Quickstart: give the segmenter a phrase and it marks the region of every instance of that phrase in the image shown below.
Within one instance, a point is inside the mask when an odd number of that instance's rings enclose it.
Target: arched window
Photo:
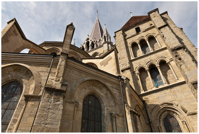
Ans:
[[[30,49],[27,48],[22,50],[21,51],[20,53],[29,53]]]
[[[167,115],[164,120],[164,125],[166,132],[182,132],[180,127],[176,119],[177,118],[175,118],[172,116],[171,115]]]
[[[160,48],[156,40],[153,36],[152,36],[148,38],[148,41],[153,50],[156,50]]]
[[[148,90],[152,89],[152,84],[150,83],[150,79],[148,75],[146,70],[143,68],[142,67],[139,71],[140,73],[140,77],[142,86],[144,91],[148,91]]]
[[[89,48],[89,41],[87,41],[86,44],[86,49],[88,52]]]
[[[93,95],[89,95],[84,99],[83,104],[82,121],[81,127],[81,131],[84,132],[102,132],[102,126],[101,111],[101,107],[100,103],[97,98]]]
[[[169,66],[166,62],[167,61],[161,61],[160,64],[160,68],[163,75],[167,83],[170,84],[176,82],[176,80]]]
[[[85,63],[88,65],[93,67],[98,68],[96,64],[89,62],[91,63]]]
[[[99,52],[96,52],[92,54],[92,57],[99,57],[100,53],[99,55]]]
[[[158,69],[154,66],[152,66],[150,70],[150,73],[154,83],[155,87],[157,87],[164,84],[163,83],[163,82],[159,73]]]
[[[94,49],[94,43],[92,41],[91,45],[91,49]]]
[[[133,43],[132,45],[132,49],[134,57],[138,57],[139,49],[138,44],[137,43]],[[140,55],[140,54],[139,53],[139,55]]]
[[[141,48],[144,54],[146,54],[150,52],[150,50],[146,41],[144,40],[143,40],[140,42]]]
[[[5,132],[7,128],[13,114],[17,105],[22,92],[22,87],[18,82],[14,81],[12,82],[11,82],[2,86],[2,110],[1,108],[2,112],[1,111],[2,118],[1,122],[2,124],[2,132]]]

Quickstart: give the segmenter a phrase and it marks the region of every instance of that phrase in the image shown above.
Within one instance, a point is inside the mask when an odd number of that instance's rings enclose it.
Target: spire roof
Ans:
[[[90,38],[94,40],[97,40],[101,38],[103,34],[103,30],[98,17],[98,10],[97,12],[97,16],[93,27],[92,31],[90,35]]]
[[[103,33],[103,35],[109,35],[108,31],[106,27],[106,25],[105,25]]]

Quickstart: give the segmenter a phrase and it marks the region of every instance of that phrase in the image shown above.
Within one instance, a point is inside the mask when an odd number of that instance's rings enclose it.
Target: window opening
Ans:
[[[91,45],[91,49],[94,49],[94,43],[92,41]]]
[[[84,99],[83,103],[82,120],[81,131],[84,132],[102,132],[101,110],[101,106],[100,103],[97,98],[93,95],[89,95]]]
[[[87,41],[86,46],[87,48],[87,52],[89,49],[89,41]]]
[[[168,115],[167,115],[164,120],[164,125],[166,132],[182,132],[178,122],[177,122],[176,118],[172,117],[174,116]]]
[[[2,104],[1,113],[2,117],[1,119],[2,127],[1,125],[2,130],[0,131],[5,132],[8,126],[12,116],[18,103],[20,97],[22,93],[22,87],[18,82],[14,81],[12,82],[11,82],[2,86],[2,92],[1,90],[2,98]]]
[[[142,40],[144,41],[141,41],[140,45],[141,43],[141,48],[144,54],[146,54],[150,52],[150,50],[146,42],[147,41]]]
[[[141,31],[140,28],[141,27],[137,27],[136,29],[135,27],[136,33],[139,33]]]
[[[158,69],[156,67],[152,67],[150,70],[150,73],[154,83],[155,87],[157,87],[164,84],[163,83],[163,82],[159,73]]]

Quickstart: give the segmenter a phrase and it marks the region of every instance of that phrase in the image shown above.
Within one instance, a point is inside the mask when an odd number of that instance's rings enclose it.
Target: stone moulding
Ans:
[[[139,94],[141,96],[147,95],[152,93],[158,91],[168,88],[172,86],[179,85],[180,84],[184,84],[185,82],[185,80],[181,80],[183,81],[179,81],[165,86],[163,86],[159,88],[155,88],[151,90],[147,91],[144,92]]]
[[[163,47],[155,51],[142,55],[138,57],[134,58],[129,61],[132,61],[130,62],[135,61],[141,58],[146,57],[148,56],[156,53],[167,49],[167,47]]]

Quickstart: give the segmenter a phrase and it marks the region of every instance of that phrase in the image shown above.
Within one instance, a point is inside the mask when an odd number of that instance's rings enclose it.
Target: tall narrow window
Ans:
[[[86,50],[89,51],[89,41],[87,41],[86,44]]]
[[[82,121],[81,127],[81,131],[84,132],[102,132],[102,128],[101,113],[101,106],[97,98],[93,95],[89,95],[84,99],[83,104]]]
[[[164,84],[163,83],[163,82],[159,73],[158,69],[156,67],[152,67],[150,70],[150,73],[154,83],[155,87],[157,87]]]
[[[91,45],[91,49],[94,49],[94,43],[92,41]]]
[[[171,115],[167,115],[164,120],[164,125],[166,132],[182,132],[180,127],[176,119],[177,118],[175,118],[172,116]]]
[[[139,48],[137,44],[138,43],[133,43],[132,46],[132,51],[135,58],[138,57],[138,53],[140,57],[141,54],[139,52]]]
[[[14,81],[12,82],[11,82],[2,86],[2,105],[1,112],[2,118],[1,120],[2,126],[1,125],[2,130],[0,131],[5,132],[7,128],[13,114],[17,105],[22,92],[22,87],[18,82]]]
[[[150,52],[149,46],[148,45],[146,41],[144,40],[143,40],[139,43],[141,44],[141,48],[144,54],[146,54]]]

